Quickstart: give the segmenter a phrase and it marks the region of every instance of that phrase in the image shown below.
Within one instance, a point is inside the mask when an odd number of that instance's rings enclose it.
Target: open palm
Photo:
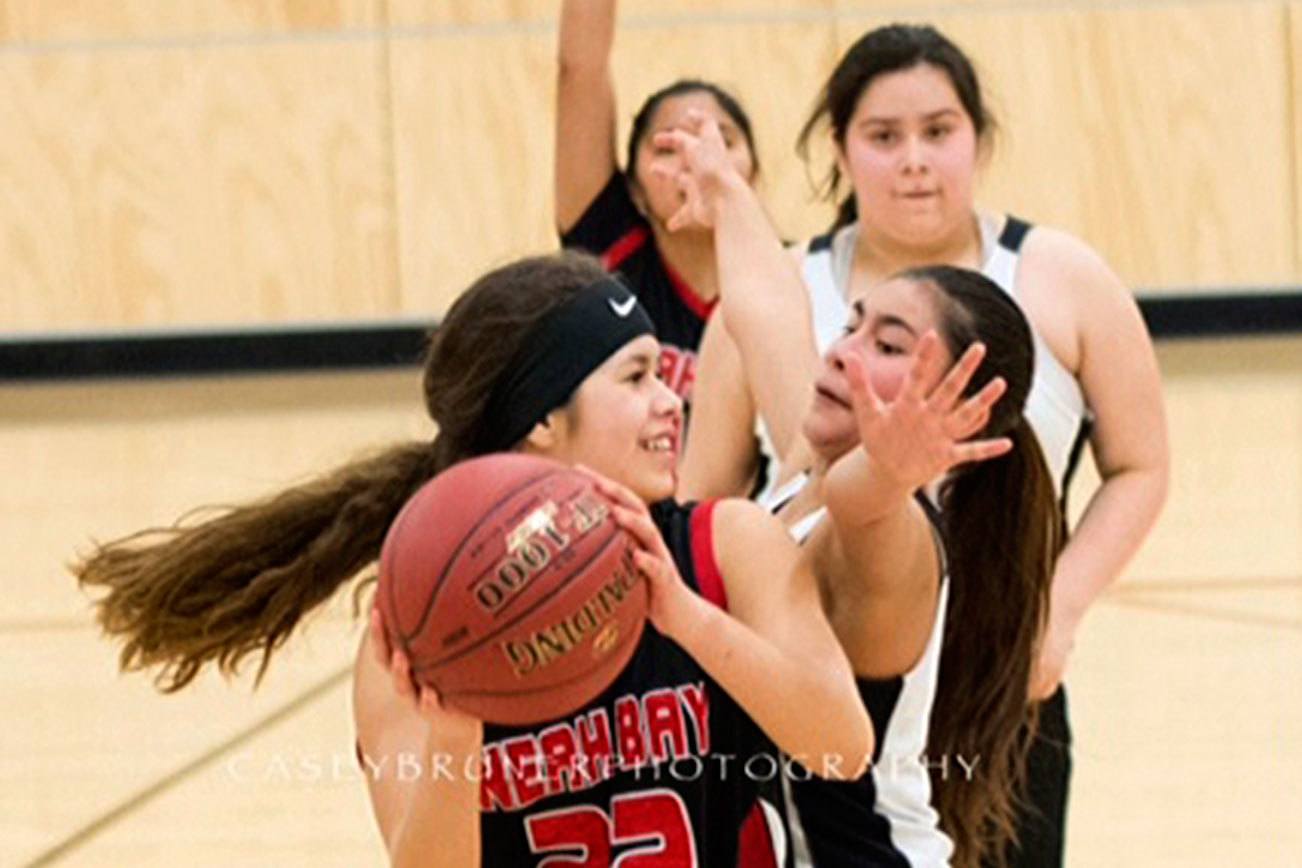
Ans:
[[[844,362],[860,438],[871,461],[903,487],[916,490],[959,464],[990,459],[1006,453],[1012,445],[1008,438],[970,439],[985,427],[992,407],[1007,388],[1003,378],[995,377],[971,398],[963,399],[963,393],[984,356],[984,345],[974,343],[952,367],[945,373],[940,342],[933,330],[922,336],[899,396],[887,403],[875,393],[861,358],[847,355]]]

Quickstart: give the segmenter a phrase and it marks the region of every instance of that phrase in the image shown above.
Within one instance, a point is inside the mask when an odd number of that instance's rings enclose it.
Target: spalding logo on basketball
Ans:
[[[549,460],[517,454],[497,454],[457,464],[422,487],[403,508],[388,532],[382,551],[377,603],[392,642],[408,654],[415,679],[435,687],[447,703],[495,724],[529,724],[560,717],[584,705],[608,687],[629,660],[644,630],[648,590],[632,559],[634,540],[612,521],[609,503],[584,474]]]

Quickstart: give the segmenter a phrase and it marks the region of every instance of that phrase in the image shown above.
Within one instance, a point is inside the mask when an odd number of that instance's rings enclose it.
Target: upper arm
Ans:
[[[736,499],[720,501],[715,507],[714,534],[715,553],[727,595],[729,612],[739,620],[787,651],[815,658],[822,665],[841,667],[849,674],[849,665],[822,609],[812,562],[795,542],[778,519],[753,502]]]
[[[684,452],[679,469],[678,499],[684,501],[724,496],[744,496],[749,489],[756,467],[754,427],[755,413],[740,355],[717,314],[708,321],[698,353],[696,378],[693,385],[693,400]]]
[[[1079,363],[1077,378],[1094,417],[1092,444],[1095,460],[1104,478],[1126,470],[1143,469],[1165,474],[1168,460],[1166,425],[1159,370],[1152,343],[1134,297],[1101,258],[1083,242],[1062,233],[1049,233],[1039,254],[1043,269],[1063,284],[1076,316]]]
[[[615,99],[610,67],[615,14],[614,0],[565,0],[562,6],[558,52],[557,110],[554,177],[555,189],[555,218],[558,229],[562,234],[573,227],[617,169]]]

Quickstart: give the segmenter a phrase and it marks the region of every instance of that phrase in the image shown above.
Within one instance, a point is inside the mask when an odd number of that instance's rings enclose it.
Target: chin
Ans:
[[[830,463],[850,451],[858,442],[857,433],[811,424],[807,424],[801,430],[810,446],[819,457]]]
[[[676,488],[676,477],[674,473],[652,472],[640,476],[634,481],[627,483],[629,488],[646,503],[651,504],[672,497]]]

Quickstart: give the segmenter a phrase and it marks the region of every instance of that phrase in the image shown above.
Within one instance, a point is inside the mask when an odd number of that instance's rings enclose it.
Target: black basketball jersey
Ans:
[[[481,799],[482,854],[484,866],[532,866],[560,864],[601,868],[615,864],[682,868],[773,864],[739,860],[739,851],[760,852],[743,846],[742,830],[752,828],[758,782],[770,769],[757,767],[776,755],[758,727],[685,651],[648,624],[631,661],[610,688],[586,706],[564,718],[530,726],[485,725]],[[726,608],[726,596],[713,554],[712,503],[690,508],[666,502],[653,506],[653,516],[685,581],[707,599]]]
[[[704,301],[661,257],[655,245],[650,227],[633,202],[624,175],[616,172],[574,226],[561,236],[564,247],[581,249],[599,257],[607,270],[618,272],[626,280],[653,321],[662,348],[660,378],[688,403],[696,374],[697,350],[714,303]]]

